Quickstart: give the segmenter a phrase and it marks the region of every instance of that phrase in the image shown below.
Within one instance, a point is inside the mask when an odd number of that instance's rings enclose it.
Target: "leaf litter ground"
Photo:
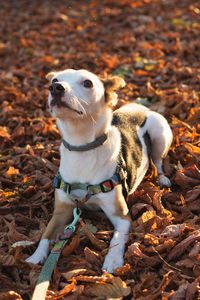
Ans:
[[[159,189],[156,178],[156,172],[153,165],[137,190],[128,200],[132,221],[130,236],[125,253],[125,265],[113,274],[102,274],[101,267],[113,232],[113,228],[102,212],[84,212],[80,229],[65,250],[55,270],[46,299],[106,299],[110,298],[147,300],[156,299],[199,299],[200,253],[200,149],[200,109],[199,105],[200,85],[200,10],[198,1],[184,0],[155,0],[131,1],[127,0],[51,1],[9,1],[1,2],[0,53],[0,213],[0,299],[30,299],[41,267],[26,263],[25,260],[35,249],[44,229],[51,217],[53,209],[53,194],[52,179],[58,168],[60,137],[54,121],[50,116],[47,106],[48,84],[45,79],[45,75],[48,71],[69,68],[85,68],[102,76],[109,74],[116,74],[124,77],[128,85],[119,92],[119,105],[132,101],[144,104],[165,115],[169,122],[174,134],[174,140],[164,164],[165,172],[172,182],[172,189]]]

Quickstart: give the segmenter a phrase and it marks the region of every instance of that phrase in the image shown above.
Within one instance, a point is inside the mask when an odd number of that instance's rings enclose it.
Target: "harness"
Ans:
[[[76,203],[76,204],[79,208],[81,206],[93,196],[99,193],[105,193],[109,192],[114,189],[116,185],[125,183],[126,181],[127,176],[127,172],[121,168],[121,169],[117,170],[111,178],[102,182],[99,184],[92,185],[85,183],[74,183],[70,184],[64,181],[60,173],[57,174],[54,178],[54,187],[62,190],[66,193],[70,200],[71,200]],[[82,198],[78,198],[77,196],[70,195],[73,190],[76,190],[78,189],[86,191],[86,195]]]

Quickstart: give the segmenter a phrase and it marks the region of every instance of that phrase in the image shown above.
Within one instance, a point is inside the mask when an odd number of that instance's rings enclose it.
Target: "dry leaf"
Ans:
[[[0,265],[7,267],[10,266],[8,267],[14,266],[16,262],[15,263],[15,259],[12,255],[8,255],[9,254],[5,255],[0,255]]]
[[[131,271],[131,267],[130,264],[125,264],[125,265],[119,268],[116,268],[114,271],[114,275],[117,276],[122,276],[130,274],[132,270]]]
[[[105,271],[102,276],[89,276],[83,275],[77,276],[74,278],[78,281],[90,283],[112,283],[113,275],[109,273],[105,273]]]
[[[146,261],[146,263],[153,266],[154,265],[158,263],[159,259],[151,256],[146,255],[139,249],[143,247],[137,242],[135,242],[128,247],[128,251],[126,252],[126,256],[128,260],[128,261],[133,262],[131,261],[136,261],[136,259],[138,259]]]
[[[9,292],[1,293],[0,294],[0,299],[3,300],[23,300],[21,296],[17,293],[13,291],[7,291]]]
[[[170,225],[166,227],[160,235],[160,237],[169,238],[173,238],[177,237],[181,234],[182,234],[184,229],[187,228],[186,224],[184,223],[182,224]]]
[[[142,214],[141,221],[142,223],[146,223],[152,219],[154,219],[156,215],[156,211],[154,210],[152,211],[148,211]]]
[[[9,240],[11,244],[12,244],[19,241],[24,240],[26,240],[26,236],[20,233],[16,230],[16,227],[15,220],[14,220],[10,223],[5,220],[4,220],[9,229],[9,232],[7,234]]]
[[[170,277],[173,273],[173,271],[169,271],[168,273],[163,276],[163,279],[160,284],[159,287],[154,290],[150,295],[142,297],[139,297],[138,300],[154,300],[159,299],[160,295],[162,295],[162,294],[166,287],[169,283]]]
[[[124,297],[128,296],[131,292],[131,288],[129,287],[127,287],[126,283],[123,281],[122,281],[120,277],[113,277],[111,281],[111,283],[96,283],[89,287],[88,285],[87,288],[85,291],[85,293],[89,296],[103,297],[114,298]]]
[[[63,273],[61,273],[62,276],[67,280],[68,280],[74,277],[81,275],[94,275],[92,276],[96,275],[96,272],[92,271],[93,270],[83,269],[76,269]]]
[[[147,204],[143,203],[137,203],[133,205],[132,204],[131,211],[132,218],[136,218],[134,217],[137,216],[137,215],[141,210],[145,209],[149,211],[153,211],[154,210],[153,207]]]
[[[179,290],[176,290],[170,299],[171,300],[177,300],[175,299],[185,300],[186,298],[186,293],[188,286],[188,282],[184,282],[186,283],[181,284],[178,289]]]
[[[26,247],[34,244],[34,242],[28,241],[18,241],[20,242],[16,242],[10,246],[13,248],[22,247]]]
[[[195,188],[197,189],[189,190],[186,194],[185,201],[188,202],[196,200],[198,198],[200,194],[200,188]]]
[[[157,274],[153,273],[143,273],[140,275],[141,283],[141,288],[143,289],[147,289],[151,287],[152,286],[154,286],[155,282],[155,281],[157,278]]]
[[[83,222],[82,218],[80,221],[80,222],[82,226],[84,229],[85,233],[89,239],[90,241],[97,249],[102,250],[107,247],[107,244],[102,240],[97,239],[93,233],[89,230],[87,224]]]
[[[46,299],[55,299],[53,300],[59,299],[63,297],[72,292],[75,292],[76,290],[75,288],[76,282],[74,279],[73,282],[70,284],[65,285],[65,287],[60,291],[56,293],[55,292],[47,291],[47,294]]]
[[[168,256],[168,259],[171,260],[180,256],[186,249],[189,245],[195,241],[195,240],[200,238],[200,230],[197,230],[195,231],[188,237],[176,245],[171,251]]]
[[[192,259],[187,258],[186,259],[180,260],[180,261],[176,263],[176,266],[180,267],[184,267],[188,269],[193,268],[194,264],[194,261],[190,260]]]
[[[189,143],[186,143],[185,146],[188,150],[189,152],[193,154],[193,153],[196,154],[200,155],[200,148]]]
[[[195,298],[196,292],[198,295],[199,291],[199,278],[200,277],[196,278],[196,280],[191,283],[189,283],[187,288],[186,295],[185,299],[188,300],[193,300]]]
[[[158,245],[159,244],[159,240],[155,235],[149,234],[145,234],[144,239],[146,241],[150,244],[153,245]]]
[[[194,258],[198,256],[200,252],[200,242],[197,241],[193,247],[190,251],[188,256],[191,258]]]
[[[85,247],[84,252],[86,260],[93,265],[101,266],[103,259],[99,254],[93,251],[92,251],[87,247]]]

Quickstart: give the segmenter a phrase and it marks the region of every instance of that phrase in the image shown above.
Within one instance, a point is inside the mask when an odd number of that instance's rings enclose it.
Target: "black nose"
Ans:
[[[64,87],[59,83],[52,83],[49,88],[49,89],[52,95],[53,94],[59,95],[62,94],[64,91]]]

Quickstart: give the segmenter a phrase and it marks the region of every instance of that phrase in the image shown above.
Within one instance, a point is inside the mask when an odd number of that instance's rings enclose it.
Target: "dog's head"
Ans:
[[[50,90],[48,102],[53,116],[60,118],[75,118],[98,114],[107,105],[116,104],[117,95],[114,91],[124,86],[126,84],[122,78],[116,76],[105,79],[101,79],[97,76],[92,73],[85,70],[78,70],[69,69],[59,72],[54,72],[48,73],[46,77],[51,83],[49,89]]]

